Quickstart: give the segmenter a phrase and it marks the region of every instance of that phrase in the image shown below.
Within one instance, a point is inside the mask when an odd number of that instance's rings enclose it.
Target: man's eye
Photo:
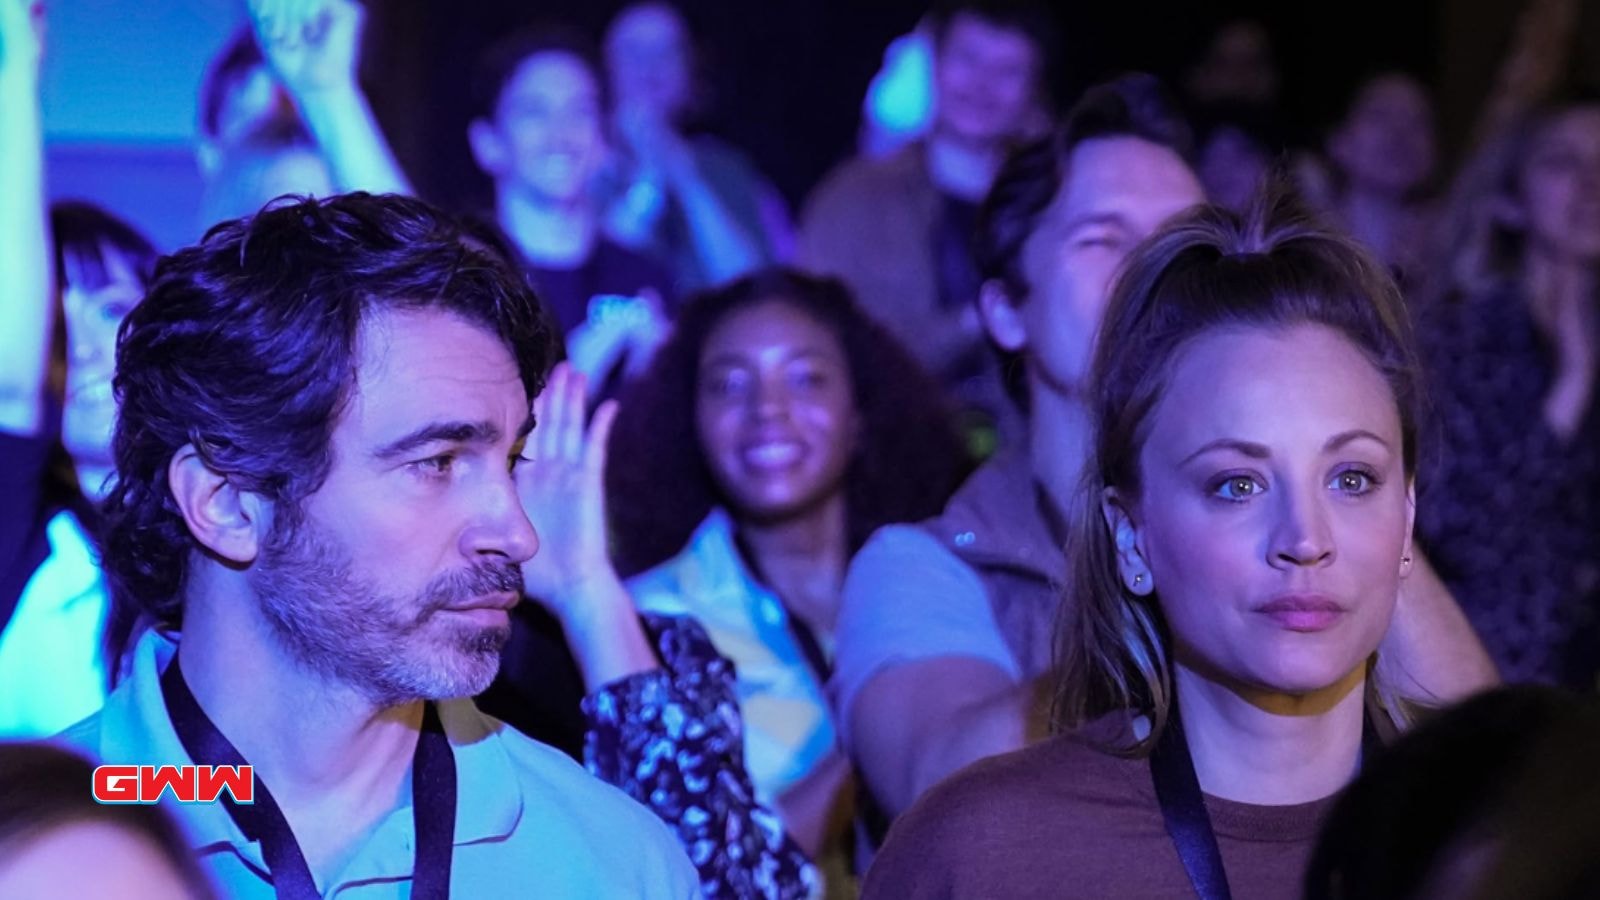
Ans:
[[[1081,249],[1120,249],[1125,243],[1119,234],[1112,232],[1090,232],[1081,234],[1074,242],[1075,246]]]
[[[429,477],[439,477],[448,476],[452,471],[457,458],[455,454],[441,454],[411,463],[413,467],[422,474]]]

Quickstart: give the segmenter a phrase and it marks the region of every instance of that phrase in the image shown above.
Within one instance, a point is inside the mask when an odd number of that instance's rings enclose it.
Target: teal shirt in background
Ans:
[[[11,618],[0,630],[0,740],[27,740],[49,737],[98,710],[106,699],[108,682],[102,639],[109,603],[96,549],[74,514],[61,510],[45,526],[51,553],[28,580]]]

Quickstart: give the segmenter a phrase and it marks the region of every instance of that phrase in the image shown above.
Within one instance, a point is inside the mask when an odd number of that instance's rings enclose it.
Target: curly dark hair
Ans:
[[[553,335],[526,278],[506,257],[465,230],[456,220],[413,198],[355,193],[324,199],[280,199],[258,214],[217,225],[199,242],[159,261],[146,297],[120,326],[114,384],[120,407],[112,445],[119,479],[106,502],[104,567],[116,591],[136,602],[159,624],[177,625],[182,613],[181,589],[194,541],[169,491],[166,469],[177,450],[192,444],[205,463],[241,489],[266,497],[292,525],[303,500],[320,488],[331,466],[330,442],[355,377],[359,327],[377,309],[426,309],[453,313],[497,336],[511,352],[529,398],[540,392],[553,356]]]
[[[814,277],[785,267],[773,266],[697,296],[681,311],[670,340],[659,350],[648,371],[626,390],[612,435],[606,481],[616,565],[625,576],[641,572],[675,555],[714,506],[725,502],[707,467],[695,427],[698,367],[707,336],[732,313],[772,299],[787,303],[827,327],[840,341],[848,364],[855,403],[864,426],[859,445],[847,473],[848,544],[852,553],[881,525],[935,516],[973,465],[939,388],[890,334],[859,310],[847,288],[838,280]]]

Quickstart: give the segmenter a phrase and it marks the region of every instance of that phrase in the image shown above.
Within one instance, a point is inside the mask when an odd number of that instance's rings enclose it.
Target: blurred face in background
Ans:
[[[1114,277],[1130,250],[1168,220],[1205,200],[1201,185],[1182,157],[1167,147],[1130,135],[1087,140],[1073,150],[1064,182],[1023,247],[1022,268],[1030,289],[1027,297],[1008,303],[1016,320],[1013,328],[1002,327],[991,317],[990,332],[1004,350],[1024,353],[1034,394],[1074,395],[1080,390],[1089,370],[1095,337],[1109,298]]]
[[[1210,200],[1235,212],[1243,213],[1270,170],[1273,160],[1272,152],[1240,128],[1224,125],[1214,129],[1199,149],[1197,164],[1197,173]]]
[[[145,286],[135,272],[132,262],[114,249],[103,245],[93,261],[66,253],[66,281],[61,292],[66,329],[67,364],[64,403],[62,414],[62,443],[80,465],[111,466],[111,439],[117,409],[112,388],[117,332],[122,321],[143,296]],[[84,485],[92,494],[99,485]]]
[[[1011,140],[1024,132],[1038,111],[1039,54],[1030,37],[1018,29],[992,24],[980,17],[958,12],[950,20],[936,49],[934,70],[936,97],[935,129],[944,135],[962,141],[981,143]]]
[[[669,5],[657,3],[642,3],[625,8],[614,20],[606,35],[605,54],[613,95],[618,109],[670,121],[681,115],[690,103],[692,88],[691,40],[682,17]]]
[[[519,191],[538,203],[572,204],[585,198],[604,155],[601,90],[595,74],[581,57],[565,51],[553,50],[532,55],[520,64],[501,91],[492,122],[476,121],[471,130],[472,147],[481,167],[493,178],[500,189]]]
[[[1422,85],[1407,75],[1395,73],[1374,78],[1361,90],[1343,122],[1329,141],[1330,156],[1354,188],[1397,196],[1407,195],[1422,186],[1432,174],[1435,162],[1435,129],[1432,103]]]
[[[1584,265],[1600,265],[1600,103],[1576,107],[1552,119],[1533,137],[1519,172],[1517,196],[1512,200],[1513,215],[1520,220],[1535,251]]]
[[[860,428],[849,365],[843,346],[831,329],[792,304],[776,298],[729,313],[710,333],[701,352],[697,378],[696,425],[707,467],[737,516],[775,523],[815,511],[843,495],[845,477]]]
[[[1271,36],[1260,23],[1249,20],[1239,20],[1227,24],[1217,31],[1200,63],[1189,73],[1189,92],[1198,100],[1209,103],[1271,104],[1276,100],[1279,88],[1279,77],[1275,61]]]

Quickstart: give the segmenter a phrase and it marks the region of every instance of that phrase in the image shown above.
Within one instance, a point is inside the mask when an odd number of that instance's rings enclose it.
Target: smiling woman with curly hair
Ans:
[[[846,771],[823,687],[831,665],[834,622],[847,561],[877,527],[935,515],[970,465],[939,391],[898,343],[859,310],[841,282],[771,268],[702,295],[682,311],[673,335],[622,402],[611,443],[606,485],[618,569],[630,575],[629,593],[644,611],[691,616],[704,625],[718,651],[735,663],[739,704],[746,726],[745,755],[758,796],[778,810],[792,834],[813,853],[828,844]]]
[[[851,784],[826,695],[840,590],[847,562],[875,527],[929,516],[939,510],[970,464],[937,390],[897,344],[858,310],[841,283],[770,268],[691,300],[649,368],[620,400],[601,403],[586,426],[587,381],[562,363],[534,405],[535,428],[517,475],[524,508],[539,532],[540,551],[523,569],[524,593],[538,602],[522,605],[491,710],[519,728],[555,739],[596,774],[652,809],[674,829],[697,867],[707,897],[814,897],[822,873],[841,870]],[[563,644],[575,671],[562,672]],[[582,703],[571,703],[571,687],[582,687]]]

